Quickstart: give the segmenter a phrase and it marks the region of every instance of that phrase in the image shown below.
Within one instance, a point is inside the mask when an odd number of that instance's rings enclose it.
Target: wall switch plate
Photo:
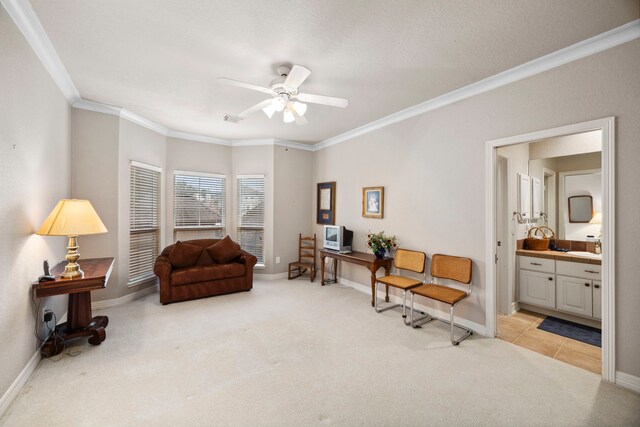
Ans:
[[[276,257],[275,259],[275,263],[278,264],[282,261],[281,260],[280,257]]]

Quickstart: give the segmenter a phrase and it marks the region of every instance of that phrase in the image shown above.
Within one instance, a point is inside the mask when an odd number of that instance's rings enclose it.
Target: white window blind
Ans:
[[[193,174],[177,172],[174,175],[174,241],[207,238],[223,238],[226,234],[226,180],[224,176],[216,175]]]
[[[130,242],[129,265],[129,285],[135,285],[154,278],[153,268],[155,260],[160,251],[160,170],[132,162],[130,173]]]
[[[265,193],[264,176],[238,176],[237,181],[237,201],[238,223],[237,233],[239,243],[244,250],[256,256],[258,265],[264,265],[264,226],[265,204]]]

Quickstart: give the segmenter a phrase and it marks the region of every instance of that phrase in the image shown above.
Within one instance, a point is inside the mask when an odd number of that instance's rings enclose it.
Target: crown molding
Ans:
[[[309,151],[313,152],[316,151],[315,145],[307,144],[291,141],[278,139],[274,139],[274,145],[283,147],[288,148],[293,148],[305,151]]]
[[[63,94],[70,104],[80,99],[80,95],[69,75],[64,65],[57,54],[41,23],[28,0],[0,0],[1,3],[16,24]]]
[[[515,67],[487,78],[387,116],[314,145],[316,150],[320,150],[410,118],[498,88],[547,71],[636,39],[640,38],[640,19],[638,19],[583,41]]]
[[[273,138],[235,141],[177,131],[168,128],[125,109],[82,99],[50,40],[28,0],[0,0],[2,4],[23,34],[69,103],[74,107],[118,116],[164,135],[182,139],[231,146],[282,145],[310,151],[317,151],[416,116],[538,74],[636,39],[640,38],[640,19],[628,23],[601,34],[495,75],[382,118],[313,145],[309,145],[279,140]]]
[[[224,139],[217,138],[196,134],[172,130],[173,129],[169,129],[167,135],[169,137],[193,141],[209,143],[220,145],[228,146],[232,146],[232,141]]]

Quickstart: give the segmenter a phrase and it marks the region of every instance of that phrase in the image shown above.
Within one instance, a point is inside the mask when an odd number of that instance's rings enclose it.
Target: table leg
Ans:
[[[337,259],[333,259],[333,282],[334,284],[337,283],[337,267],[338,261]]]
[[[326,257],[323,255],[322,254],[320,258],[321,260],[321,286],[324,286],[325,284],[324,276],[325,272],[325,261]]]
[[[372,272],[371,275],[371,293],[372,297],[371,302],[371,306],[374,307],[375,305],[375,299],[376,297],[375,292],[376,276],[375,272]]]
[[[386,290],[385,302],[389,302],[389,285],[387,285],[385,284]],[[389,268],[386,268],[385,266],[385,276],[389,276],[390,272]]]

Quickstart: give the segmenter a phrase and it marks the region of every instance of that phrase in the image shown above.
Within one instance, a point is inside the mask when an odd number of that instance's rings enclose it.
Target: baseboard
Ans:
[[[485,325],[481,325],[463,318],[457,316],[455,320],[456,323],[471,330],[475,333],[483,336],[487,336]],[[449,319],[450,315],[448,312],[444,312],[435,308],[414,302],[414,308],[428,313],[433,316],[445,319]],[[365,285],[342,278],[343,277],[338,277],[338,283],[351,287],[368,295],[371,295],[371,289],[370,284]],[[389,294],[390,302],[397,303],[402,303],[402,297]]]
[[[35,370],[41,359],[40,351],[36,351],[32,357],[9,388],[0,399],[0,419],[23,388]]]
[[[281,272],[283,273],[262,274],[255,274],[254,272],[254,277],[255,279],[271,281],[274,280],[287,279],[288,277],[288,273],[286,272]]]
[[[114,299],[97,301],[93,301],[91,305],[92,310],[102,309],[115,306],[120,305],[159,291],[159,285],[155,285],[132,293],[119,298]]]
[[[618,371],[617,370],[615,378],[615,383],[620,386],[640,394],[640,377],[639,377]]]

